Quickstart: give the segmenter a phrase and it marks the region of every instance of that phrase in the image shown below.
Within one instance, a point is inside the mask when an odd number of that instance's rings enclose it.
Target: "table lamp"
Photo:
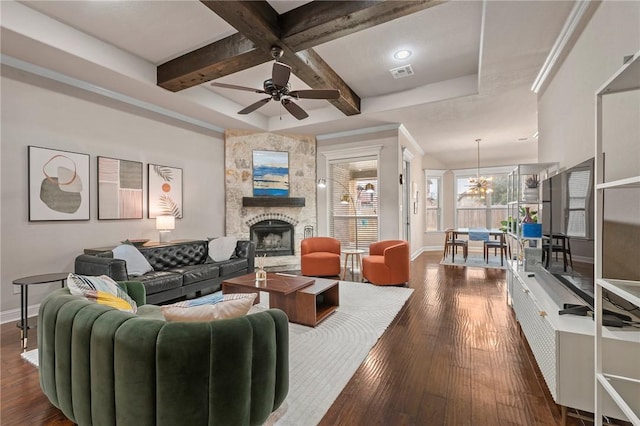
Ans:
[[[159,242],[164,243],[169,242],[169,235],[171,230],[175,229],[175,217],[172,215],[160,215],[156,217],[156,229],[159,230]]]

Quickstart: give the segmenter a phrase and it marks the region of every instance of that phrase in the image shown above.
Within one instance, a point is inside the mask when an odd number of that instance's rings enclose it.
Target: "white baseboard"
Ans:
[[[414,260],[424,252],[431,252],[433,251],[442,252],[442,246],[424,246],[414,252],[411,256],[411,260],[413,261]]]
[[[410,255],[410,260],[412,261],[416,259],[418,257],[425,251],[424,247],[422,248],[420,248],[414,252]]]
[[[15,321],[16,322],[20,320],[20,313],[21,313],[19,308],[13,309],[1,312],[0,313],[0,324],[2,324]],[[32,305],[28,307],[28,318],[33,318],[31,317],[37,316],[39,310],[40,304],[35,304],[37,305]]]

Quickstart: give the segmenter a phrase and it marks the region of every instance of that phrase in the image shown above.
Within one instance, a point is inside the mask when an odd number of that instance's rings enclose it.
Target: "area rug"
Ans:
[[[369,284],[340,281],[339,308],[315,328],[290,323],[290,375],[289,392],[281,407],[270,416],[265,425],[272,426],[315,425],[319,422],[375,344],[413,292],[413,289],[398,287],[380,287]],[[250,313],[268,309],[268,295],[261,292],[261,303],[252,307]],[[20,354],[23,358],[38,367],[38,356],[37,349]]]
[[[319,422],[375,344],[410,296],[414,289],[395,287],[380,287],[369,284],[340,281],[340,305],[336,312],[314,328],[290,323],[290,384],[288,396],[281,407],[271,415],[265,425],[283,426],[294,425],[315,425]],[[262,292],[261,301],[254,309],[265,309],[267,299]]]
[[[36,349],[32,349],[32,350],[25,352],[21,352],[21,357],[30,363],[37,367],[39,366],[38,361],[38,350]]]
[[[447,265],[461,266],[476,267],[500,269],[506,269],[507,258],[503,258],[504,266],[500,266],[500,255],[496,256],[490,253],[488,264],[481,253],[469,253],[466,262],[461,252],[455,256],[455,262],[451,262],[451,257],[449,254],[445,259],[441,260],[440,264]]]

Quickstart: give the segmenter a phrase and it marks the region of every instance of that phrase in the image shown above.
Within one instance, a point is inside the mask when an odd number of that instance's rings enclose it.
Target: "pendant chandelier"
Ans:
[[[491,184],[492,177],[488,177],[480,176],[480,148],[479,146],[481,139],[476,139],[477,147],[477,172],[476,177],[470,177],[467,184],[468,188],[463,195],[484,199],[487,193],[492,193]]]

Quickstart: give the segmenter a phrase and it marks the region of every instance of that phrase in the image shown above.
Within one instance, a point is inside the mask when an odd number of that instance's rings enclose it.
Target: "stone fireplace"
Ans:
[[[225,161],[226,235],[255,240],[257,245],[257,257],[266,255],[264,264],[268,271],[300,270],[300,242],[304,237],[305,226],[317,229],[316,212],[316,142],[314,136],[294,135],[283,135],[237,130],[227,130],[225,134]],[[289,152],[289,197],[253,197],[252,154],[254,150]]]

